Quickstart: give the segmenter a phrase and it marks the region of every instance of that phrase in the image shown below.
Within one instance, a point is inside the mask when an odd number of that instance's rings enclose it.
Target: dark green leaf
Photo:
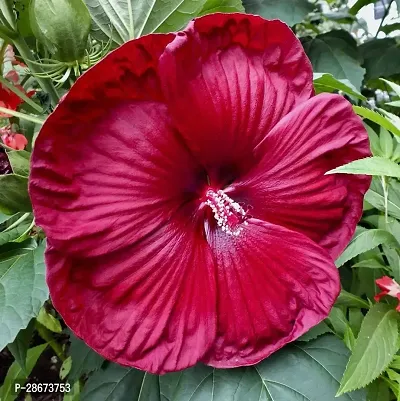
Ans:
[[[341,91],[346,94],[355,98],[362,100],[367,100],[347,79],[339,80],[334,77],[330,74],[322,73],[314,73],[314,86],[317,94],[325,92],[332,93],[337,91]]]
[[[32,227],[33,219],[33,215],[30,213],[26,213],[21,216],[18,213],[19,218],[11,225],[3,230],[0,234],[0,246],[7,244],[7,243],[18,239],[29,231]]]
[[[84,342],[72,334],[71,333],[70,338],[71,345],[70,346],[69,353],[72,359],[72,364],[70,372],[68,377],[70,382],[74,382],[78,380],[81,376],[97,370],[101,367],[105,359],[102,357],[93,350],[87,346]]]
[[[323,321],[317,325],[310,329],[310,330],[300,337],[299,337],[297,341],[301,341],[306,342],[313,340],[324,334],[331,333],[332,333],[332,331],[327,324]]]
[[[260,15],[267,19],[279,19],[291,26],[301,22],[309,13],[313,11],[314,7],[311,3],[306,0],[281,0],[278,2],[275,0],[243,0],[243,4],[247,13],[256,14]]]
[[[342,305],[348,307],[353,307],[364,308],[368,309],[369,307],[369,303],[364,300],[356,295],[353,294],[342,289],[340,294],[335,304],[336,306]]]
[[[374,380],[386,369],[393,358],[398,348],[397,346],[398,332],[397,312],[390,306],[383,304],[376,304],[370,309],[363,322],[361,328],[354,350],[344,373],[338,395],[366,386]]]
[[[328,335],[306,343],[290,344],[254,367],[231,369],[215,369],[201,365],[179,372],[158,377],[133,369],[126,368],[112,364],[94,373],[89,379],[83,391],[81,401],[211,401],[365,401],[365,394],[361,391],[335,398],[341,376],[348,358],[348,352],[342,342],[334,336]]]
[[[0,178],[0,212],[7,214],[13,214],[17,212],[31,212],[32,208],[28,193],[28,181],[27,177],[25,177],[13,174],[7,175],[1,175]]]
[[[355,4],[350,8],[349,13],[353,14],[351,15],[356,15],[362,8],[369,4],[376,2],[378,0],[357,0]]]
[[[30,166],[30,153],[23,150],[19,150],[21,151],[13,151],[7,152],[7,155],[9,159],[12,169],[14,173],[22,176],[27,177],[29,176]]]
[[[367,401],[390,401],[390,394],[388,385],[382,380],[381,379],[377,379],[368,386],[367,399]]]
[[[346,331],[348,327],[350,327],[345,315],[341,308],[334,306],[336,307],[333,307],[327,319],[326,320],[333,328],[334,333],[338,335],[339,337],[343,338]]]
[[[336,79],[343,80],[347,80],[353,84],[358,91],[361,85],[365,71],[361,66],[361,59],[358,53],[357,44],[354,39],[347,31],[340,30],[338,31],[333,31],[311,38],[303,38],[302,42],[305,50],[312,63],[315,72],[322,73],[331,73]]]

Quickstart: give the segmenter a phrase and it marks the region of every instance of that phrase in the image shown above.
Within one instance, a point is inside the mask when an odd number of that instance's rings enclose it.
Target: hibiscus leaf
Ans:
[[[133,369],[126,368],[113,364],[108,364],[90,377],[83,391],[81,401],[193,401],[197,400],[218,401],[242,400],[251,401],[297,401],[301,400],[316,401],[365,401],[365,393],[361,390],[335,399],[335,394],[339,386],[339,381],[348,359],[348,351],[339,339],[331,335],[326,335],[305,343],[291,344],[272,355],[264,361],[253,367],[230,369],[216,369],[201,365],[182,371],[158,377]],[[313,385],[318,381],[318,386]]]
[[[384,244],[390,246],[400,246],[392,234],[385,230],[379,229],[369,229],[361,232],[355,235],[347,247],[335,263],[337,267],[341,266],[345,263],[353,258],[378,246],[379,245]]]
[[[241,0],[207,0],[204,6],[198,15],[200,16],[217,12],[226,12],[224,13],[233,12],[243,12],[244,10]]]
[[[0,255],[0,287],[1,291],[0,304],[0,349],[3,349],[6,345],[14,340],[20,330],[26,328],[31,318],[37,315],[43,303],[48,297],[48,290],[45,281],[44,263],[43,259],[44,247],[44,242],[42,245],[31,251],[25,251],[21,254],[11,252],[5,253]]]
[[[392,360],[398,348],[397,342],[398,336],[398,330],[397,313],[391,306],[383,304],[376,304],[370,309],[363,322],[354,349],[349,361],[342,379],[338,395],[366,386],[378,377],[388,366]]]
[[[371,157],[357,160],[336,168],[327,172],[326,174],[334,174],[338,173],[349,174],[363,174],[377,176],[384,176],[400,178],[400,166],[396,163],[388,159],[382,157],[376,156]]]
[[[366,100],[365,96],[364,96],[353,86],[349,80],[345,79],[340,80],[336,79],[333,75],[325,73],[314,73],[313,79],[314,81],[314,87],[317,94],[325,92],[332,93],[336,91],[340,91],[348,95],[356,98],[362,100]]]
[[[395,126],[389,119],[379,113],[369,109],[363,107],[357,106],[353,106],[354,111],[360,116],[364,118],[366,118],[375,123],[386,129],[396,135],[400,136],[400,129]]]
[[[10,174],[6,175],[1,175],[0,178],[0,212],[7,214],[13,214],[19,211],[26,212],[32,211],[32,207],[28,193],[28,179],[29,178],[14,174]]]
[[[187,24],[195,15],[196,17],[205,4],[207,0],[173,0],[169,1],[161,0],[85,0],[93,21],[92,31],[94,36],[102,40],[106,40],[112,36],[113,40],[118,44],[122,44],[130,39],[139,37],[146,34],[154,32],[167,32],[178,30]]]
[[[243,0],[243,4],[247,13],[256,14],[268,19],[279,19],[285,22],[289,25],[292,26],[303,21],[308,14],[313,11],[314,7],[311,3],[306,0],[281,0],[278,2],[275,0]]]
[[[29,152],[22,150],[18,151],[13,151],[7,152],[7,155],[14,173],[25,177],[28,177],[30,168],[30,158],[31,154]]]
[[[90,373],[99,369],[102,365],[104,361],[104,358],[86,345],[84,342],[71,333],[70,336],[70,340],[71,344],[69,350],[69,354],[72,359],[72,364],[71,369],[69,373],[69,381],[72,383],[78,380],[82,375]]]
[[[307,37],[302,39],[303,46],[313,66],[315,72],[332,74],[336,79],[343,80],[347,80],[353,84],[357,90],[360,88],[365,73],[365,69],[361,67],[362,58],[359,55],[357,44],[353,37],[347,31],[341,30],[336,30],[314,37],[316,38]]]

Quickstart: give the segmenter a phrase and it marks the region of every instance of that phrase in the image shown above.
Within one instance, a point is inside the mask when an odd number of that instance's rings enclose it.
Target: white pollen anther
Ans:
[[[221,227],[222,231],[230,235],[239,236],[243,229],[242,223],[247,226],[248,224],[245,220],[246,212],[238,203],[233,200],[221,190],[216,192],[210,189],[208,190],[206,195],[207,199],[206,204],[211,208],[218,226]]]

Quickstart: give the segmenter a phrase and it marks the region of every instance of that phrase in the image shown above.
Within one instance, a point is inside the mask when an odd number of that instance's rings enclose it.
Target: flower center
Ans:
[[[216,192],[210,188],[206,194],[206,203],[212,210],[218,226],[225,232],[230,235],[239,236],[243,229],[242,224],[247,225],[246,218],[246,212],[238,203],[233,200],[221,190]]]

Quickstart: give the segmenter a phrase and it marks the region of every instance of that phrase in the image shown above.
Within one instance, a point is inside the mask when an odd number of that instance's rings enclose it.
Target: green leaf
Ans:
[[[349,322],[348,322],[344,313],[340,307],[334,306],[331,311],[327,319],[326,319],[333,328],[334,333],[338,335],[339,337],[343,338],[347,328],[349,327]]]
[[[243,12],[244,10],[241,0],[207,0],[204,6],[200,11],[199,16],[219,12],[229,13],[236,12]]]
[[[74,382],[78,380],[81,376],[92,372],[98,370],[102,365],[105,359],[102,357],[93,350],[87,346],[84,342],[72,334],[71,333],[70,338],[71,345],[70,346],[69,353],[72,359],[72,364],[70,372],[68,377],[70,382]]]
[[[400,85],[396,84],[396,83],[382,78],[381,80],[389,85],[396,94],[399,98],[400,96]],[[399,25],[400,27],[400,22]]]
[[[369,309],[370,305],[364,300],[356,295],[353,294],[342,289],[340,294],[335,303],[336,306],[341,305],[349,307],[353,307],[364,308]]]
[[[376,2],[376,0],[359,0],[349,9],[349,13],[353,15],[355,15],[364,7],[369,4]]]
[[[308,14],[313,11],[314,7],[311,3],[306,0],[281,0],[278,2],[275,0],[243,0],[243,4],[247,13],[260,15],[265,18],[270,19],[279,19],[285,22],[289,25],[292,26],[303,21]]]
[[[30,158],[31,154],[29,152],[22,150],[18,151],[11,151],[7,152],[7,155],[11,165],[13,172],[21,176],[27,177],[29,176],[30,166]]]
[[[350,308],[348,309],[349,319],[348,317],[349,324],[355,336],[358,336],[364,316],[360,309],[356,308]]]
[[[374,380],[386,369],[393,358],[397,350],[398,327],[397,312],[390,306],[383,304],[375,304],[370,310],[363,321],[359,335],[342,380],[338,395],[366,386]]]
[[[378,261],[379,260],[373,259],[366,259],[368,260],[363,260],[354,264],[352,267],[355,268],[364,267],[362,268],[377,269],[381,269],[387,267]]]
[[[43,306],[40,310],[36,320],[49,330],[56,333],[60,333],[62,332],[62,328],[60,322],[53,316],[49,313],[48,314],[46,310]]]
[[[26,367],[25,372],[16,361],[14,362],[9,369],[3,385],[0,392],[0,401],[14,401],[18,395],[15,392],[15,382],[22,384],[27,378],[35,366],[37,361],[47,346],[47,343],[35,347],[28,350],[27,354],[26,363]]]
[[[375,78],[386,77],[390,77],[399,73],[400,73],[400,65],[398,61],[400,58],[400,48],[397,44],[395,39],[391,38],[386,38],[384,39],[373,39],[363,44],[359,47],[361,54],[364,59],[364,66],[366,69],[366,74],[365,78],[368,80]]]
[[[4,228],[0,233],[0,246],[8,243],[9,242],[18,240],[22,237],[29,232],[33,225],[33,215],[30,213],[26,213],[24,214],[17,214],[18,218],[10,225]]]
[[[392,136],[385,128],[381,127],[380,134],[379,139],[380,137],[380,147],[382,151],[382,156],[389,159],[392,156],[394,148],[393,138]]]
[[[26,362],[27,354],[34,330],[34,322],[32,319],[26,329],[20,330],[17,336],[14,341],[7,346],[7,347],[11,353],[26,375],[30,374],[26,371]]]
[[[336,91],[341,91],[346,94],[355,98],[366,101],[366,99],[351,83],[349,80],[345,79],[339,80],[334,77],[330,74],[324,73],[314,73],[314,87],[317,94],[325,92],[332,93]]]
[[[94,373],[88,380],[83,391],[81,401],[211,401],[365,401],[365,393],[361,391],[334,398],[348,357],[348,352],[343,343],[336,336],[328,335],[306,343],[290,344],[255,366],[235,369],[216,369],[201,365],[182,371],[157,377],[138,370],[126,368],[113,364],[108,364],[105,368]]]
[[[324,334],[331,333],[332,333],[332,331],[327,324],[323,321],[317,325],[312,328],[307,332],[297,339],[297,341],[307,342],[311,340],[313,340]]]
[[[338,268],[348,261],[357,256],[361,254],[374,248],[379,245],[384,244],[391,246],[399,246],[399,245],[393,235],[387,231],[379,229],[370,229],[355,235],[341,256],[337,259],[335,263]]]
[[[69,357],[65,359],[60,369],[60,379],[63,380],[66,378],[70,371],[72,366],[72,359],[70,355]]]
[[[28,179],[29,178],[14,174],[9,174],[7,175],[0,175],[0,212],[7,214],[13,214],[17,212],[31,212],[32,208],[30,200],[28,193]]]
[[[353,110],[360,116],[364,118],[366,118],[375,123],[386,129],[394,134],[398,136],[400,136],[400,129],[395,126],[389,119],[375,111],[363,107],[357,106],[353,106]]]
[[[14,340],[20,330],[26,327],[31,319],[37,315],[43,303],[48,297],[48,290],[46,285],[43,258],[43,253],[44,249],[43,244],[33,251],[28,251],[24,254],[0,259],[0,349],[3,349],[6,345]]]
[[[377,379],[368,386],[367,401],[390,401],[390,394],[388,385],[382,380],[381,379]]]
[[[154,32],[165,32],[178,30],[185,26],[193,17],[197,16],[206,4],[206,0],[172,0],[168,1],[162,0],[104,0],[100,2],[99,0],[84,0],[92,17],[93,23],[92,29],[95,36],[101,39],[113,37],[113,39],[116,43],[121,44],[133,38],[137,38],[146,34]]]
[[[348,349],[351,351],[354,349],[355,344],[356,340],[353,332],[350,326],[347,326],[345,330],[343,340]]]
[[[365,72],[364,68],[361,67],[361,59],[358,52],[357,44],[353,37],[346,31],[342,30],[338,30],[319,35],[314,38],[309,37],[301,39],[305,50],[312,63],[315,72],[332,74],[337,80],[348,80],[358,90],[361,86]]]
[[[400,166],[396,163],[391,160],[382,157],[376,156],[366,158],[357,160],[336,168],[324,174],[334,174],[338,173],[347,174],[363,174],[377,176],[384,176],[400,178]]]

